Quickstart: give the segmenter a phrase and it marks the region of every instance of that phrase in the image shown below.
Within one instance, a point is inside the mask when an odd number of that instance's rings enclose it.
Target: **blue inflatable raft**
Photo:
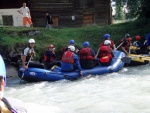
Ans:
[[[77,70],[73,72],[61,72],[61,68],[60,67],[56,67],[52,70],[54,71],[46,70],[47,69],[34,68],[28,68],[26,71],[24,68],[20,68],[18,72],[18,76],[22,79],[30,82],[43,81],[56,81],[64,79],[71,80],[75,80],[80,78],[81,76],[78,71],[79,70]],[[95,67],[91,69],[84,69],[82,70],[83,74],[82,76],[85,77],[83,76],[94,75],[103,75],[101,74],[116,72],[122,69],[124,65],[124,63],[121,59],[126,56],[125,55],[123,52],[119,51],[114,51],[115,58],[112,59],[112,62],[110,66],[100,66],[100,65]]]
[[[0,56],[0,74],[4,77],[5,83],[6,86],[6,70],[4,61],[1,55]]]

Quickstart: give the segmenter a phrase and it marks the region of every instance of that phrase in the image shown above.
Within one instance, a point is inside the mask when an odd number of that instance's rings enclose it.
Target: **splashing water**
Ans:
[[[150,77],[149,73],[150,68],[148,64],[143,66],[133,67],[124,67],[123,69],[116,73],[107,74],[94,76],[93,77],[89,76],[76,81],[69,81],[65,80],[54,82],[44,82],[28,83],[24,83],[20,84],[20,78],[12,78],[8,79],[7,83],[7,87],[5,89],[5,96],[7,96],[19,99],[26,103],[30,112],[33,113],[90,113],[149,113],[150,111],[149,102],[150,104]]]

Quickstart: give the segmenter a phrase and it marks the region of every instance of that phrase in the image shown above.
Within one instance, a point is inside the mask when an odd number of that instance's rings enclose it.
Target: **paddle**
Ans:
[[[122,42],[114,51],[118,49],[124,42]]]
[[[123,57],[122,56],[121,61],[129,64],[130,63],[132,58],[128,57]]]
[[[27,64],[27,66],[28,66],[32,58],[32,54]],[[20,82],[20,84],[24,76],[25,71],[24,71],[21,78]]]
[[[129,63],[131,62],[131,58],[129,57],[123,57],[118,59],[121,59],[122,62]],[[116,50],[125,42],[123,42],[114,50]]]

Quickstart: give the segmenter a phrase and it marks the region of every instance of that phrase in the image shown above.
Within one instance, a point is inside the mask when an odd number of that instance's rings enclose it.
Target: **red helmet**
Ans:
[[[132,40],[131,36],[130,38],[128,38],[129,41],[133,41]]]
[[[54,45],[53,44],[49,44],[48,48],[54,48]]]
[[[136,40],[140,40],[141,36],[137,35],[139,36],[136,36]]]

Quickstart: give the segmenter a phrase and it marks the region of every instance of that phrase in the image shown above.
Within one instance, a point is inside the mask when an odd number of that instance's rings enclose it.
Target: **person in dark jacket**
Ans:
[[[4,90],[6,83],[6,71],[4,62],[1,56],[0,58],[0,66],[1,64],[0,73],[0,113],[28,113],[28,111],[24,103],[20,100],[12,98],[6,97],[4,97]]]
[[[50,13],[46,12],[46,16],[47,22],[46,28],[53,28],[53,23],[52,16],[48,14]]]
[[[69,48],[68,49],[63,55],[61,61],[61,71],[67,72],[76,71],[74,70],[79,69],[79,72],[81,76],[82,74],[82,70],[79,60],[78,56],[74,53],[75,51],[75,47],[71,45],[67,47]]]
[[[136,37],[136,41],[134,43],[133,41],[133,46],[140,47],[142,47],[143,44],[140,42],[141,36],[137,35]]]
[[[83,48],[79,51],[80,63],[82,68],[93,68],[96,64],[97,62],[94,57],[95,55],[95,53],[93,49],[89,47],[90,45],[90,43],[86,41],[83,43]]]
[[[133,42],[133,46],[130,46],[131,50],[131,53],[134,54],[141,54],[142,52],[143,45],[140,40],[141,38],[141,36],[137,35],[135,39],[137,40]]]
[[[53,44],[49,44],[48,49],[45,51],[44,56],[44,60],[46,67],[46,69],[51,69],[51,67],[53,67],[55,65],[60,66],[61,64],[61,62],[57,61],[55,61],[56,56],[55,55],[55,48]]]

